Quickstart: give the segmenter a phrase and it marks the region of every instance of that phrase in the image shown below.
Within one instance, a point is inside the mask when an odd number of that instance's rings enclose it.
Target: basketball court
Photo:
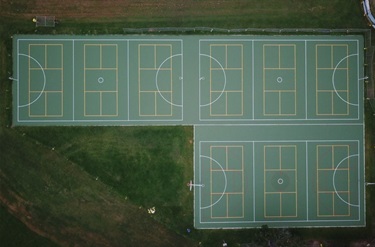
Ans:
[[[39,125],[194,125],[194,177],[189,185],[194,193],[194,224],[196,228],[245,228],[266,225],[273,227],[365,226],[364,140],[363,97],[364,64],[362,36],[91,36],[46,36],[20,35],[14,37],[13,125]]]

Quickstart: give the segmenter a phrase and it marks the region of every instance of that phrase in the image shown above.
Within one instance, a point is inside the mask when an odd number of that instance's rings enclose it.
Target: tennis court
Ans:
[[[20,35],[14,37],[13,125],[194,125],[194,176],[191,187],[194,192],[194,224],[196,228],[234,228],[257,227],[267,224],[272,227],[365,226],[363,85],[364,75],[363,40],[361,36],[75,36],[52,36]]]

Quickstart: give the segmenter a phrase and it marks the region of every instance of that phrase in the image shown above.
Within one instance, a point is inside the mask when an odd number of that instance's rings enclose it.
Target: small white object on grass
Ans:
[[[148,213],[151,214],[155,214],[156,210],[155,207],[151,207],[153,208],[148,209]]]

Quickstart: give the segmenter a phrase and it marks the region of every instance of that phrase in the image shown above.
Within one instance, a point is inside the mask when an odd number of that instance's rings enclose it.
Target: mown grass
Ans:
[[[184,229],[191,227],[192,211],[192,194],[188,193],[184,185],[192,176],[192,147],[192,127],[186,127],[64,127],[46,127],[42,128],[16,128],[19,132],[49,147],[73,162],[78,164],[96,179],[100,180],[111,188],[137,205],[147,208],[155,206],[158,211],[158,219],[173,228]],[[173,222],[174,217],[180,219]]]
[[[216,10],[209,6],[199,9],[193,4],[185,8],[161,12],[150,17],[141,9],[131,17],[97,18],[75,19],[64,18],[55,29],[36,28],[29,18],[22,15],[27,12],[32,1],[22,1],[8,5],[0,13],[4,16],[0,25],[0,145],[1,194],[6,196],[9,191],[15,192],[30,204],[26,204],[26,210],[44,224],[42,229],[49,228],[53,231],[70,227],[79,233],[91,232],[97,234],[97,243],[108,241],[105,236],[117,239],[114,243],[127,242],[132,246],[141,246],[131,241],[141,239],[149,230],[144,225],[155,226],[152,220],[156,220],[173,231],[186,236],[186,227],[191,228],[193,223],[192,194],[187,191],[184,185],[192,176],[192,162],[193,156],[192,143],[193,127],[26,127],[8,128],[11,124],[11,82],[7,79],[11,74],[11,36],[16,33],[57,34],[121,34],[124,27],[164,27],[171,26],[180,27],[208,26],[224,28],[245,28],[249,27],[274,28],[308,27],[315,28],[362,28],[366,26],[358,1],[320,0],[301,1],[297,0],[272,0],[268,1],[250,0],[248,1],[224,1],[226,8]],[[187,237],[202,243],[203,246],[219,246],[223,238],[230,243],[258,242],[265,243],[267,236],[280,234],[276,231],[263,230],[210,230],[200,231],[195,230]],[[326,239],[338,242],[343,246],[352,239],[369,238],[372,234],[371,222],[375,214],[373,207],[368,206],[368,228],[323,229],[295,229],[290,232],[297,238]],[[19,239],[1,237],[1,242],[9,246],[23,240],[29,239],[33,246],[44,246],[38,236],[32,237],[21,229],[14,220],[2,221],[2,232],[6,227],[16,229]],[[366,150],[367,179],[374,179],[374,170],[370,165],[374,162],[372,144]],[[54,233],[60,242],[67,236],[73,236],[69,243],[88,245],[69,231],[65,233]],[[374,133],[374,122],[372,116],[366,111],[367,133]],[[374,188],[368,188],[367,205],[374,205]],[[151,218],[145,212],[147,207],[156,206],[157,214]],[[163,246],[162,240],[154,239],[154,246]],[[366,134],[367,143],[374,143],[368,140],[375,136]],[[25,220],[26,215],[20,213],[17,217]],[[161,230],[161,237],[169,235]],[[301,246],[297,239],[294,246]],[[165,246],[174,246],[166,242]],[[4,227],[5,222],[11,225]],[[182,246],[182,242],[175,246]]]

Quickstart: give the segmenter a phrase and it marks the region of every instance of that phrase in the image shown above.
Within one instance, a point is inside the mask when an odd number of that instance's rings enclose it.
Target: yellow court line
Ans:
[[[297,87],[296,83],[297,79],[296,68],[296,45],[294,44],[263,44],[263,115],[266,116],[292,116],[297,114],[297,100],[296,93]],[[294,113],[283,113],[282,110],[282,101],[281,103],[282,96],[282,92],[284,91],[278,90],[268,90],[264,89],[266,88],[265,74],[267,70],[290,70],[294,71],[294,106]],[[278,49],[278,67],[276,68],[269,68],[265,66],[265,51],[268,47],[277,47]],[[284,46],[293,47],[293,68],[285,68],[281,67],[281,47]],[[278,98],[278,114],[272,113],[267,113],[266,110],[266,93],[269,92],[277,92],[279,93]]]
[[[48,66],[47,52],[47,46],[46,44],[44,48],[45,48],[44,54],[45,52],[44,56],[45,54],[45,66],[43,66],[47,68]]]
[[[324,194],[335,193],[334,191],[325,191],[322,190],[318,192]],[[349,194],[351,192],[348,190],[338,190],[337,192],[341,193],[345,193]]]
[[[225,70],[232,71],[241,71],[244,69],[242,68],[225,68]],[[211,68],[211,70],[216,71],[222,71],[222,69],[220,68]]]
[[[212,57],[213,52],[212,48],[215,47],[223,47],[225,55],[223,68],[213,68],[212,65],[212,59],[210,59],[210,87],[209,92],[210,98],[210,102],[212,102],[213,96],[212,94],[216,92],[223,92],[222,98],[223,97],[225,97],[224,113],[213,113],[213,106],[214,105],[210,104],[210,116],[243,116],[244,112],[243,86],[243,45],[241,44],[209,44],[210,56]],[[228,92],[234,92],[234,90],[226,90],[222,91],[212,90],[212,86],[213,82],[212,77],[212,71],[216,71],[223,70],[224,68],[224,71],[228,70],[241,71],[241,90],[238,90],[238,93],[240,93],[241,101],[241,106],[240,104],[241,109],[240,113],[230,113],[228,106]],[[229,68],[228,65],[228,47],[236,47],[240,48],[241,53],[240,60],[241,67],[239,68]]]
[[[140,68],[141,71],[154,71],[157,69],[151,68]],[[170,68],[161,68],[157,70],[163,71],[166,70],[166,71],[171,70],[173,69]]]
[[[332,93],[332,90],[328,90],[324,89],[325,90],[318,90],[318,92],[321,92]],[[350,90],[335,90],[338,92],[347,92]]]
[[[335,159],[334,155],[335,151],[335,148],[341,148],[345,147],[347,151],[346,156],[347,157],[349,157],[350,149],[349,145],[339,145],[335,144],[329,145],[323,144],[325,145],[317,145],[316,159],[317,161],[317,205],[318,217],[324,217],[345,216],[349,216],[350,214],[350,208],[348,204],[349,215],[339,215],[335,214],[335,199],[334,197],[336,192],[334,191],[320,191],[319,188],[320,181],[319,178],[319,171],[327,171],[342,170],[346,170],[348,173],[348,189],[350,189],[350,169],[348,164],[348,168],[339,168],[335,167],[336,162]],[[332,210],[333,214],[331,215],[324,214],[320,214],[320,208],[319,195],[322,194],[332,194]],[[331,167],[330,169],[326,168],[319,168],[319,149],[322,148],[328,148],[330,147],[331,149]],[[347,191],[336,191],[339,193],[348,193],[348,198],[350,198],[350,192],[349,190]],[[325,155],[325,152],[323,152],[323,155]]]
[[[269,67],[267,68],[262,68],[265,70],[292,70],[296,71],[296,68],[277,68]]]
[[[163,90],[157,91],[159,90],[142,90],[138,92],[143,93],[159,93],[157,92],[166,93],[172,93],[172,91]]]
[[[264,217],[297,217],[298,213],[297,200],[298,202],[297,179],[297,165],[296,163],[298,159],[297,155],[297,146],[288,144],[289,145],[264,145],[263,148],[264,158],[263,156],[264,170],[264,177],[263,181],[264,185],[263,184],[264,196]],[[270,172],[268,171],[278,171],[276,172],[283,171],[291,171],[295,173],[294,177],[295,181],[294,191],[282,192],[272,192],[266,191],[266,172]],[[280,210],[280,215],[278,216],[268,216],[266,213],[267,202],[267,198],[266,195],[269,194],[279,194],[280,196],[280,206],[279,204]],[[295,194],[295,198],[296,204],[295,208],[296,210],[296,214],[294,215],[283,216],[282,213],[282,195],[285,194]],[[279,169],[268,169],[266,168],[267,164],[266,165],[267,148],[278,148],[279,164]],[[291,169],[287,168],[287,169],[282,168],[282,153],[283,148],[293,148],[294,150],[294,158],[295,160],[294,165],[295,169]]]
[[[118,91],[108,90],[109,91],[103,90],[86,90],[85,93],[112,93],[116,94],[117,92]]]
[[[118,69],[116,68],[86,68],[83,70],[88,71],[99,71],[97,70],[109,71],[114,70],[115,71]]]
[[[329,171],[340,170],[338,171],[343,170],[341,171],[349,170],[349,168],[336,168],[338,169],[330,168],[319,168],[316,170],[321,171]]]
[[[346,113],[335,113],[334,100],[335,92],[336,91],[332,90],[331,95],[331,114],[325,113],[320,113],[319,110],[319,81],[318,74],[319,70],[327,70],[331,69],[340,70],[346,70],[347,75],[346,79],[347,89],[348,89],[349,89],[349,71],[348,65],[349,67],[348,61],[346,61],[346,68],[335,68],[336,66],[334,63],[334,58],[335,54],[334,51],[334,47],[345,47],[346,49],[346,56],[348,56],[348,52],[349,52],[347,44],[319,44],[315,45],[315,57],[316,65],[315,63],[316,71],[315,69],[316,75],[316,115],[318,116],[323,115],[340,116],[349,115],[349,104],[347,104],[346,109]],[[330,63],[330,67],[332,68],[324,68],[318,67],[318,51],[320,47],[329,47],[330,49]],[[347,100],[349,100],[349,90],[347,91]]]
[[[63,90],[47,90],[49,91],[45,91],[42,93],[63,93]],[[31,90],[30,93],[40,93],[40,91],[37,91]]]
[[[278,169],[265,169],[265,171],[273,172],[284,171],[295,171],[298,169],[294,168],[296,169],[292,169],[286,168],[288,169],[284,168],[280,168]]]
[[[61,82],[60,82],[62,90],[49,90],[45,89],[42,93],[44,96],[44,115],[36,114],[32,114],[31,111],[31,106],[28,107],[29,113],[29,117],[54,117],[63,116],[63,110],[64,112],[63,103],[63,88],[64,84],[63,83],[64,79],[63,74],[64,69],[63,64],[63,44],[30,44],[28,45],[29,59],[29,66],[28,70],[29,76],[28,81],[29,93],[28,91],[29,97],[29,103],[31,99],[31,93],[40,93],[40,91],[37,91],[31,90],[31,71],[41,70],[45,71],[50,70],[62,71],[61,76]],[[31,51],[32,47],[36,47],[35,46],[43,47],[44,49],[44,62],[43,60],[44,66],[41,68],[31,68],[30,61],[30,57],[32,56]],[[60,51],[61,67],[59,68],[49,68],[48,65],[48,47],[50,47],[51,46],[56,46],[60,47]],[[60,93],[61,95],[61,102],[60,106],[61,114],[48,114],[48,93]],[[48,79],[46,82],[47,83]]]
[[[272,93],[270,92],[275,93],[281,93],[287,92],[291,93],[289,92],[294,93],[297,91],[295,90],[268,90],[268,89],[264,91],[267,93],[269,92]]]
[[[229,93],[240,93],[243,91],[239,90],[227,90],[224,92]],[[220,93],[223,91],[221,90],[213,90],[210,92],[215,93]]]
[[[318,70],[346,70],[350,69],[348,67],[344,67],[338,68],[340,67],[336,68],[332,68],[326,67],[328,68],[315,68]]]
[[[241,192],[224,192],[226,193],[218,192],[212,192],[213,195],[220,195],[224,194],[233,195],[231,194],[236,195],[241,195],[245,193]]]
[[[223,171],[228,172],[244,172],[242,170],[234,169],[226,169]],[[221,172],[224,170],[218,169],[212,169],[213,172]]]
[[[243,218],[244,216],[244,210],[245,206],[244,197],[244,174],[243,170],[244,164],[244,158],[243,145],[210,145],[210,157],[213,157],[213,153],[215,149],[224,149],[225,151],[225,167],[224,172],[241,172],[242,176],[242,191],[232,192],[224,192],[226,196],[226,202],[227,206],[226,210],[227,212],[227,216],[225,217],[219,216],[221,217],[213,217],[212,214],[212,207],[211,210],[211,217],[214,218]],[[229,195],[242,195],[242,216],[229,216]],[[241,165],[242,166],[241,170],[231,169],[229,169],[229,153],[231,148],[240,148],[241,150],[241,154],[242,158]],[[223,192],[213,192],[213,188],[212,177],[213,172],[223,172],[223,170],[221,169],[213,169],[212,166],[212,160],[210,160],[210,181],[211,189],[210,193],[211,199],[211,205],[213,202],[213,195],[219,195],[223,194]]]
[[[84,44],[84,54],[83,58],[84,62],[84,116],[95,116],[99,117],[108,116],[118,116],[118,110],[119,106],[118,99],[118,44]],[[87,86],[86,81],[86,71],[115,71],[115,90],[87,90],[86,87]],[[99,68],[86,67],[86,47],[91,47],[99,47]],[[95,94],[99,94],[99,114],[87,114],[86,99],[86,95],[87,93]],[[103,68],[103,47],[115,47],[115,68]],[[116,114],[103,114],[103,106],[104,108],[103,95],[105,93],[114,93],[116,100],[115,110]]]
[[[34,71],[35,70],[45,70],[43,71],[52,70],[64,70],[61,68],[41,68],[43,69],[39,68],[31,68],[29,69]]]
[[[297,194],[297,191],[292,191],[280,192],[276,192],[266,191],[265,194]]]

